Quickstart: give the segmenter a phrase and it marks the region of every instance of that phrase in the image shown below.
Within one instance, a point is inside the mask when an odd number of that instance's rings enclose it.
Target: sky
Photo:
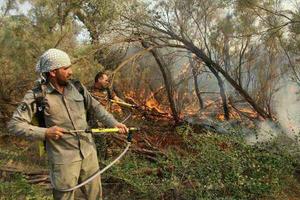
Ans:
[[[30,3],[26,2],[22,4],[20,4],[19,11],[14,10],[10,13],[14,15],[15,14],[22,14],[26,15],[31,7]],[[2,8],[5,4],[6,1],[4,0],[0,0],[0,7]]]
[[[300,0],[285,0],[281,1],[283,2],[283,7],[284,5],[285,9],[293,9],[295,6],[296,5],[300,6]],[[26,2],[20,5],[19,13],[26,14],[27,14],[27,13],[31,6],[30,3]],[[0,7],[4,6],[5,0],[0,0]],[[16,11],[15,13],[17,13]]]
[[[23,4],[20,4],[19,9],[20,10],[13,10],[9,13],[13,15],[18,14],[22,14],[27,15],[27,14],[31,7],[30,3],[29,3],[25,1]],[[283,0],[283,5],[285,9],[291,9],[295,10],[295,7],[300,7],[300,0]],[[81,32],[78,34],[77,38],[78,42],[84,42],[90,39],[89,34],[87,30],[88,29],[83,28]],[[6,1],[4,0],[0,0],[0,8],[2,8],[5,4]],[[78,23],[82,25],[82,23],[78,22]]]
[[[27,2],[22,3],[24,4],[19,4],[19,10],[13,10],[9,13],[13,15],[19,14],[22,14],[27,15],[29,10],[30,10],[31,6],[31,4]],[[77,36],[77,40],[80,44],[81,43],[85,42],[90,39],[89,32],[84,28],[83,27],[81,31]],[[0,0],[0,8],[2,8],[5,4],[6,1],[4,0]],[[82,23],[78,21],[79,24],[83,26],[83,24]]]

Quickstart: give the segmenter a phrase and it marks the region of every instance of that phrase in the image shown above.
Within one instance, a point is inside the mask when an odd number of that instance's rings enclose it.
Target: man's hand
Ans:
[[[124,134],[128,133],[129,131],[129,130],[126,125],[122,124],[123,123],[118,123],[115,127],[119,129],[119,133]]]
[[[45,137],[49,138],[47,139],[52,139],[57,140],[63,136],[64,132],[66,132],[66,130],[57,126],[51,126],[53,127],[47,128],[45,135]]]

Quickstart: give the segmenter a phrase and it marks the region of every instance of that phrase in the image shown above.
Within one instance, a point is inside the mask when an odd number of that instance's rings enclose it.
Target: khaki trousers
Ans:
[[[50,164],[50,174],[54,187],[58,189],[65,189],[73,187],[79,183],[85,180],[99,170],[99,166],[97,156],[94,152],[92,154],[80,161],[67,164]],[[102,200],[102,193],[101,180],[100,175],[87,184],[79,188],[82,192],[85,197],[84,199],[91,200]],[[53,196],[55,200],[75,200],[75,191],[67,192],[61,192],[57,190],[53,189]]]

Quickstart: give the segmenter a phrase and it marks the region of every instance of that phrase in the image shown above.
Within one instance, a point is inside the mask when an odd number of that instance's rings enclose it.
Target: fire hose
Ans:
[[[52,174],[50,174],[50,180],[52,187],[56,190],[63,192],[69,192],[79,188],[88,183],[98,176],[102,174],[117,162],[126,154],[129,149],[130,145],[131,145],[132,137],[133,132],[137,131],[140,129],[134,127],[130,127],[128,131],[127,140],[127,144],[125,148],[121,154],[109,164],[107,166],[100,170],[100,169],[90,177],[74,187],[61,189],[62,188],[55,188],[52,177]],[[65,132],[70,134],[84,132],[86,133],[99,134],[116,133],[120,130],[117,128],[91,128],[93,129],[77,130],[69,130]],[[124,102],[119,102],[114,100],[110,100],[114,103],[123,104],[123,106],[128,107],[134,108],[134,105],[129,104]],[[122,122],[123,123],[128,120],[131,116],[131,111],[129,114]]]
[[[139,129],[134,127],[130,127],[129,130],[127,137],[127,144],[125,148],[121,154],[109,164],[104,168],[101,171],[100,168],[97,172],[87,179],[79,184],[71,188],[67,188],[63,189],[59,188],[55,188],[52,178],[52,174],[50,174],[50,179],[52,187],[56,190],[63,192],[67,192],[72,191],[81,187],[89,182],[106,171],[107,170],[113,165],[121,159],[126,153],[129,149],[130,145],[131,145],[132,137],[133,132],[140,130]],[[76,130],[70,130],[66,132],[71,134],[77,132],[77,133],[81,132],[92,133],[115,133],[119,131],[119,129],[117,128],[107,128],[99,129],[95,128],[97,129]]]

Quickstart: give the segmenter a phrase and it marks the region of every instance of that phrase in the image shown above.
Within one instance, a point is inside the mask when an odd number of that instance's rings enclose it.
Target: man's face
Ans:
[[[69,65],[69,67],[62,67],[58,69],[54,70],[53,71],[55,75],[53,78],[55,78],[58,84],[62,86],[66,86],[67,85],[67,81],[71,78],[72,74],[72,70]]]
[[[100,89],[103,89],[101,88],[105,89],[109,87],[109,79],[107,75],[105,74],[103,75],[101,75],[103,76],[99,78],[96,84],[96,87]]]

